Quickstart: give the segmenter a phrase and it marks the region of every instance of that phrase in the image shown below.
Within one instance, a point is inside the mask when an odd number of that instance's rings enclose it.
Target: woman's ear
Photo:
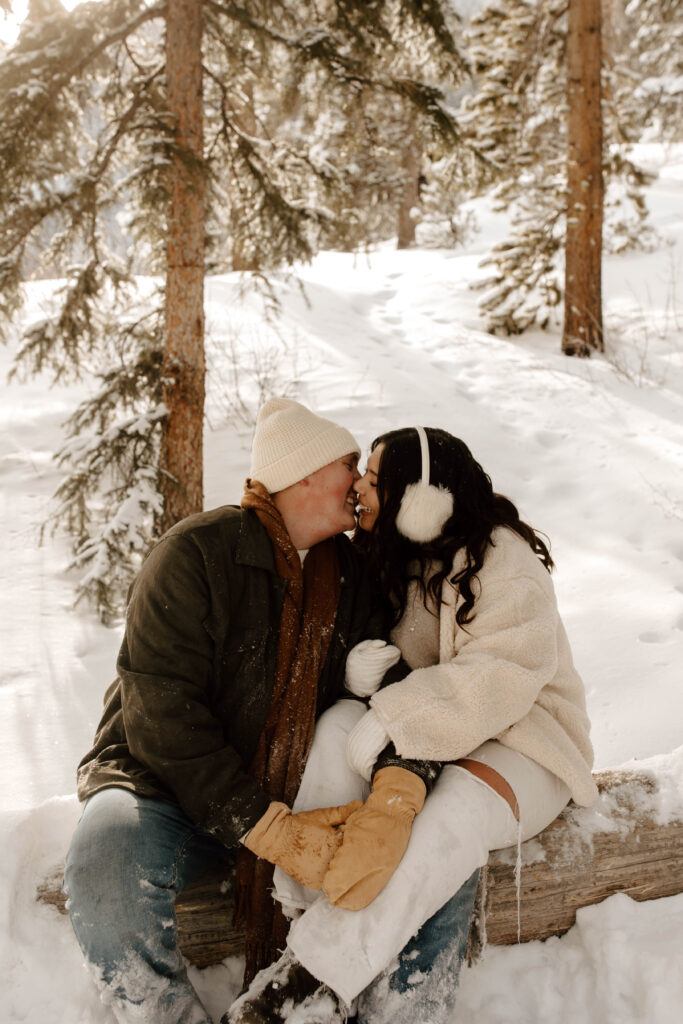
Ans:
[[[453,513],[454,503],[453,495],[447,488],[430,484],[430,457],[428,437],[424,427],[418,425],[415,429],[419,439],[421,454],[421,480],[410,484],[406,487],[396,519],[396,529],[402,535],[415,543],[427,543],[436,539],[441,533],[445,524]]]
[[[436,539],[441,533],[446,523],[453,513],[454,505],[453,495],[447,488],[426,483],[422,480],[408,485],[402,499],[396,518],[396,529],[403,536],[416,543],[427,543]]]

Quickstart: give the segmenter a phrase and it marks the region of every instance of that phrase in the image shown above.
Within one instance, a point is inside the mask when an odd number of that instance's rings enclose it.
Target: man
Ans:
[[[232,849],[239,846],[236,886],[247,929],[247,981],[283,947],[287,926],[269,896],[273,863],[307,886],[318,887],[341,837],[338,827],[358,804],[291,815],[291,806],[299,784],[317,717],[337,699],[343,687],[346,652],[361,639],[380,635],[362,565],[344,532],[353,529],[359,447],[349,432],[292,401],[280,398],[268,401],[259,413],[253,442],[251,472],[240,508],[228,506],[189,517],[172,528],[151,551],[131,589],[124,639],[94,745],[78,767],[78,794],[86,805],[68,854],[65,881],[71,919],[78,941],[119,1021],[151,1021],[155,1024],[209,1024],[209,1018],[187,977],[178,948],[173,904],[178,891]]]

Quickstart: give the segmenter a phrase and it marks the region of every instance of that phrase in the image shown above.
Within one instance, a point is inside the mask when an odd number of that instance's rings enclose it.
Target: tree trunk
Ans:
[[[163,366],[165,402],[169,411],[164,426],[160,458],[160,489],[164,499],[164,510],[158,525],[162,531],[187,515],[201,510],[203,506],[203,425],[205,382],[204,337],[204,206],[202,74],[202,5],[194,0],[168,0],[166,26],[167,88],[168,109],[175,123],[176,150],[172,168],[167,233],[166,311]]]
[[[627,44],[627,24],[625,10],[625,0],[602,0],[602,27],[603,53],[607,52],[613,56],[623,53]]]
[[[568,154],[568,187],[566,249],[565,312],[562,350],[569,355],[588,356],[593,349],[603,350],[601,275],[603,201],[601,83],[601,4],[595,0],[568,0],[569,21],[567,42]]]
[[[411,118],[411,129],[407,135],[402,157],[402,168],[404,172],[404,189],[398,212],[398,232],[397,249],[403,249],[411,247],[415,241],[416,227],[412,212],[419,202],[419,182],[420,166],[418,144],[418,136]]]
[[[240,211],[239,215],[234,215],[231,210],[229,229],[231,237],[232,255],[231,267],[233,271],[257,271],[259,267],[258,260],[254,254],[249,252],[249,248],[245,234],[244,211]],[[241,131],[249,135],[255,136],[259,133],[254,106],[253,83],[247,81],[242,90],[244,101],[240,104],[239,111],[233,114]],[[233,175],[228,184],[228,193],[231,197],[236,207],[239,199],[239,191],[237,179]]]

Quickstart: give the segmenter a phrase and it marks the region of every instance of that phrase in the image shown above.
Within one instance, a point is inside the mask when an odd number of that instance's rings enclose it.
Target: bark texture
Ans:
[[[568,182],[565,289],[565,310],[562,349],[568,355],[589,356],[592,350],[603,350],[601,265],[604,188],[602,170],[601,51],[601,4],[595,0],[568,0],[567,72],[568,126]]]
[[[205,188],[202,162],[203,150],[202,64],[202,5],[194,0],[168,0],[166,25],[167,97],[169,112],[174,121],[176,147],[172,165],[168,218],[165,337],[163,366],[165,403],[169,411],[164,427],[160,460],[160,489],[164,497],[164,511],[159,525],[162,532],[183,517],[203,508],[203,422],[205,387],[204,332],[204,286]]]

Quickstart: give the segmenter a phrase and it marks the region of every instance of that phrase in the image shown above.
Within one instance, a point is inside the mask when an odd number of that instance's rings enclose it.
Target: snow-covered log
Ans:
[[[475,960],[484,943],[502,945],[563,934],[573,925],[577,909],[600,901],[617,892],[624,892],[639,902],[683,892],[683,800],[678,775],[649,769],[631,769],[596,773],[601,798],[593,808],[581,809],[572,804],[542,834],[520,846],[519,888],[516,883],[517,849],[492,853],[480,884],[479,906],[470,938],[470,957]],[[230,862],[189,886],[176,902],[181,949],[190,961],[201,967],[221,961],[224,957],[241,954],[243,935],[233,928],[232,872]],[[60,892],[61,875],[56,875],[40,884],[37,897],[65,912],[65,896]]]
[[[649,768],[596,772],[595,776],[601,796],[592,809],[581,809],[572,803],[542,834],[520,846],[519,886],[516,881],[517,849],[493,852],[479,882],[478,910],[470,937],[470,957],[475,960],[483,944],[504,945],[563,934],[574,924],[578,908],[597,903],[619,891],[640,902],[683,892],[683,796],[678,775]]]

